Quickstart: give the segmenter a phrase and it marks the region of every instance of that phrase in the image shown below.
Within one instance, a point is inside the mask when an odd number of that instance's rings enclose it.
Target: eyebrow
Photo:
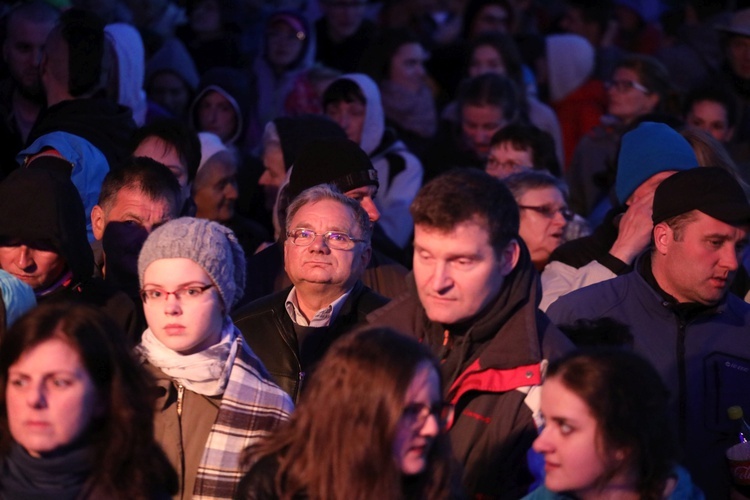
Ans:
[[[343,233],[350,234],[349,229],[347,229],[337,225],[334,225],[322,231],[322,233],[331,232],[339,232]],[[313,225],[309,223],[303,221],[296,225],[292,230],[297,229],[305,229],[318,232],[312,228]]]
[[[178,288],[188,287],[192,285],[198,285],[202,286],[209,285],[213,285],[213,283],[205,283],[201,281],[197,280],[187,282],[183,283],[176,286]],[[144,283],[143,287],[152,286],[158,288],[164,288],[164,286],[159,284],[153,283]]]

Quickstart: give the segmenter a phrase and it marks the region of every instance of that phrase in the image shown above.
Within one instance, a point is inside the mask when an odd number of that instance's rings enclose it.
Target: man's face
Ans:
[[[671,170],[669,171],[665,171],[655,174],[642,183],[628,198],[625,203],[628,206],[632,205],[640,200],[650,198],[652,202],[655,191],[662,181],[675,174],[677,171]]]
[[[175,148],[158,137],[146,137],[137,147],[133,153],[133,157],[145,157],[150,158],[168,167],[176,177],[182,190],[186,189],[189,181],[187,165],[183,162]]]
[[[35,290],[42,290],[52,285],[63,273],[66,267],[65,258],[56,251],[49,243],[41,241],[24,241],[12,239],[0,241],[0,268],[13,275],[28,284]]]
[[[291,281],[303,294],[307,292],[326,299],[330,303],[352,287],[359,278],[369,262],[371,251],[369,245],[361,242],[355,243],[352,249],[344,250],[330,248],[322,236],[317,236],[309,246],[297,246],[287,237],[284,246],[284,257],[285,269]],[[321,235],[329,231],[343,232],[355,239],[359,239],[363,236],[356,222],[354,213],[346,206],[334,200],[324,200],[308,204],[300,208],[289,223],[290,231],[301,228],[311,230]]]
[[[728,60],[731,67],[736,75],[743,79],[750,79],[750,37],[738,36],[733,36],[728,43]]]
[[[337,41],[342,40],[351,36],[358,30],[364,19],[366,12],[367,0],[321,0],[320,4],[321,10],[328,22],[328,28],[330,37]]]
[[[347,197],[358,201],[367,214],[371,222],[374,223],[380,219],[380,213],[374,201],[377,191],[376,187],[371,185],[367,185],[347,191],[343,194]]]
[[[692,106],[685,120],[689,126],[703,131],[711,135],[719,142],[725,143],[731,140],[734,130],[729,125],[726,108],[720,103],[715,101],[706,100],[695,102]]]
[[[484,106],[479,106],[467,104],[462,107],[461,114],[461,124],[467,145],[481,158],[486,158],[489,152],[491,139],[493,135],[505,125],[505,122],[502,111],[499,107],[490,105]]]
[[[748,237],[749,226],[736,227],[718,220],[701,212],[695,211],[696,219],[686,223],[678,235],[680,239],[674,240],[675,232],[664,223],[657,224],[654,230],[655,247],[658,253],[653,262],[654,275],[661,288],[681,303],[692,302],[708,305],[715,305],[725,296],[732,281]]]
[[[348,139],[358,144],[361,142],[366,114],[366,108],[364,103],[357,101],[350,102],[342,101],[327,104],[325,111],[326,115],[339,125],[345,132]]]
[[[48,35],[54,26],[54,23],[38,23],[20,18],[9,24],[7,38],[3,45],[3,55],[12,78],[19,86],[22,93],[30,97],[42,96],[40,70],[40,64],[43,48]]]
[[[516,265],[520,249],[514,240],[498,256],[490,243],[487,228],[474,221],[459,223],[450,233],[422,225],[415,225],[413,270],[420,301],[430,320],[449,325],[458,323],[473,317],[498,295],[503,285],[504,279]]]
[[[106,211],[98,205],[93,208],[91,216],[93,233],[96,239],[101,240],[107,225],[111,222],[119,222],[145,229],[147,233],[175,217],[169,202],[167,198],[152,199],[139,189],[135,188],[125,187],[116,194],[110,209]]]

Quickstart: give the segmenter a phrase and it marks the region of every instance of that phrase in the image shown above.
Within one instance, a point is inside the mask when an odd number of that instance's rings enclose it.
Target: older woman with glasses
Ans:
[[[273,430],[287,418],[292,409],[290,398],[272,382],[261,362],[245,343],[229,317],[229,311],[242,295],[245,279],[245,258],[234,234],[219,223],[186,217],[170,221],[151,233],[142,248],[138,263],[142,299],[148,327],[137,350],[144,364],[157,380],[158,387],[155,414],[156,437],[180,475],[180,498],[232,498],[241,475],[239,461],[242,450]]]
[[[520,213],[520,223],[519,234],[528,248],[534,265],[537,270],[541,271],[548,262],[551,254],[563,241],[566,225],[574,219],[574,214],[568,207],[566,199],[567,195],[567,188],[562,181],[542,171],[527,170],[511,175],[503,180],[513,195],[519,207]]]
[[[310,378],[307,389],[290,421],[269,438],[247,450],[246,458],[256,462],[240,484],[238,499],[308,498],[314,500],[340,500],[356,498],[421,499],[462,498],[456,479],[445,432],[452,419],[453,407],[441,401],[442,387],[439,367],[429,350],[414,340],[387,328],[365,329],[345,336],[335,342]]]

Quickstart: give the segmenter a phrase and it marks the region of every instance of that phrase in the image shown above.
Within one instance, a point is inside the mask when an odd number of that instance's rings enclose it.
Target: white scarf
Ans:
[[[231,319],[226,317],[222,329],[220,342],[198,353],[187,355],[183,355],[166,347],[153,333],[149,327],[144,331],[141,342],[136,349],[140,357],[159,369],[165,374],[180,383],[187,389],[205,396],[216,396],[224,393],[232,366],[237,353],[239,343],[235,342],[237,333]]]

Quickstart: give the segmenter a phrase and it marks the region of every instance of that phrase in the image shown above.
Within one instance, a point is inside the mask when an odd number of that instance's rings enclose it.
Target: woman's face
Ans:
[[[231,153],[224,151],[214,155],[202,166],[195,179],[192,188],[193,199],[196,205],[196,217],[203,218],[219,222],[226,222],[233,218],[235,213],[235,205],[239,195],[237,179],[237,168]]]
[[[547,263],[552,252],[560,245],[564,229],[567,223],[561,212],[567,205],[561,192],[556,187],[545,187],[537,189],[529,189],[517,200],[519,207],[535,207],[533,208],[520,208],[520,226],[519,233],[529,249],[532,261],[539,267]]]
[[[389,71],[389,80],[413,92],[418,91],[425,83],[425,73],[424,63],[427,57],[425,51],[419,43],[407,43],[398,48],[391,59]]]
[[[168,258],[154,261],[145,269],[143,290],[159,289],[162,293],[159,299],[149,299],[144,302],[144,311],[147,324],[158,340],[170,349],[181,354],[191,354],[199,352],[219,342],[224,318],[224,310],[218,290],[202,267],[192,260],[185,258]],[[183,291],[187,288],[205,287],[212,285],[201,293],[189,294]],[[183,290],[178,299],[172,292]]]
[[[567,388],[553,376],[544,382],[541,395],[541,409],[545,422],[543,429],[533,444],[533,449],[544,456],[545,486],[553,492],[570,491],[580,498],[585,498],[585,493],[599,490],[601,480],[609,471],[600,443],[598,424],[586,403],[578,396]]]
[[[225,143],[233,137],[237,128],[238,119],[235,108],[229,100],[219,92],[212,90],[205,94],[201,99],[198,105],[198,123],[201,131],[211,132],[215,134]]]
[[[429,408],[439,405],[442,400],[439,375],[431,364],[425,361],[419,365],[406,393],[404,413],[399,421],[394,446],[394,452],[397,463],[403,475],[413,475],[422,473],[427,467],[427,458],[434,440],[441,430],[437,415],[428,412],[426,416],[420,415],[418,408],[423,405]]]
[[[340,126],[345,132],[348,139],[358,144],[361,142],[367,112],[365,103],[358,101],[347,102],[345,101],[340,101],[331,103],[325,106],[325,114]]]
[[[647,93],[640,89],[633,87],[632,83],[642,85],[638,75],[635,71],[627,68],[619,68],[615,70],[611,81],[613,85],[607,90],[609,102],[608,112],[626,123],[630,123],[637,118],[641,116],[652,112],[656,107],[659,101],[658,95],[654,93]]]
[[[305,37],[304,33],[298,31],[288,24],[284,22],[274,22],[268,29],[266,34],[267,42],[267,56],[268,60],[273,67],[279,70],[285,69],[291,66],[299,57],[304,47],[304,41]]]
[[[471,56],[470,63],[468,70],[469,76],[473,78],[488,73],[492,74],[505,75],[506,71],[502,58],[495,48],[489,45],[481,45],[475,48]]]
[[[475,19],[472,24],[470,38],[473,38],[483,33],[509,33],[509,15],[505,8],[500,5],[487,5],[479,10]]]
[[[39,457],[73,442],[88,429],[93,419],[101,414],[103,410],[93,381],[84,366],[77,350],[60,338],[51,338],[27,350],[9,367],[6,394],[7,415],[11,435],[31,456]]]
[[[172,113],[176,117],[181,118],[185,115],[189,105],[191,96],[190,89],[182,78],[176,74],[170,71],[161,71],[152,78],[148,91],[149,97],[158,104],[162,106]]]

